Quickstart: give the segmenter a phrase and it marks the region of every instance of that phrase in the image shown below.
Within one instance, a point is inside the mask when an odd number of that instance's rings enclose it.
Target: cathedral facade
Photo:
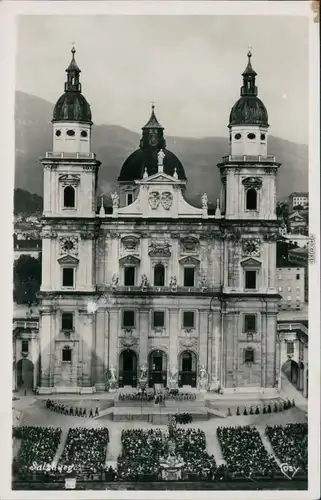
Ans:
[[[163,128],[157,120],[153,105],[150,119],[143,128],[139,148],[126,159],[119,173],[117,192],[111,194],[112,211],[97,202],[100,163],[91,149],[92,119],[90,107],[82,93],[79,70],[73,48],[64,91],[53,111],[53,149],[41,160],[44,172],[44,206],[42,222],[42,276],[39,329],[40,348],[38,393],[45,394],[60,392],[90,393],[107,390],[111,372],[119,385],[136,387],[143,366],[150,386],[167,383],[176,374],[178,386],[198,387],[201,372],[208,377],[208,387],[225,391],[274,391],[277,383],[276,348],[277,315],[279,296],[276,289],[276,241],[278,230],[276,211],[276,176],[280,164],[267,151],[269,123],[266,108],[259,98],[255,72],[252,67],[249,52],[240,97],[231,110],[229,122],[230,151],[219,164],[221,193],[214,212],[209,211],[206,193],[201,198],[201,208],[191,206],[184,197],[187,180],[182,163],[166,146]]]

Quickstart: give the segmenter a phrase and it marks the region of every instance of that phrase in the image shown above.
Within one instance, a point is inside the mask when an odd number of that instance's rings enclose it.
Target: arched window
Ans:
[[[72,351],[70,347],[69,346],[65,346],[62,351],[62,361],[69,362],[73,361],[72,360]]]
[[[157,264],[154,269],[154,286],[164,286],[165,284],[165,269],[163,264]]]
[[[246,209],[249,210],[257,210],[257,193],[256,189],[252,188],[251,188],[247,190],[246,195]]]
[[[75,189],[71,186],[66,186],[64,190],[64,207],[67,208],[74,208],[75,206]]]

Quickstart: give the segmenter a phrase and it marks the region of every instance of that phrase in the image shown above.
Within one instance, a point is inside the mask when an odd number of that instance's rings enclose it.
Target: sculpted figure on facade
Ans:
[[[110,374],[110,381],[112,382],[116,382],[116,370],[114,366],[115,365],[111,365],[109,370]]]
[[[199,386],[200,390],[207,390],[208,384],[208,374],[204,366],[205,365],[202,365],[199,374]]]
[[[115,193],[111,193],[111,197],[112,201],[113,210],[119,208],[119,204],[120,200],[119,196],[117,192],[113,192]]]
[[[165,154],[163,150],[160,150],[157,156],[158,160],[158,172],[163,172],[163,170]]]
[[[141,367],[140,370],[141,374],[140,372],[140,379],[146,379],[147,377],[147,366],[145,362]]]
[[[173,201],[173,197],[171,193],[169,192],[163,192],[161,196],[161,204],[165,210],[169,210],[172,205]]]
[[[117,288],[119,283],[119,279],[118,275],[114,274],[112,277],[112,288],[115,289]]]
[[[172,291],[177,291],[177,280],[176,276],[171,276],[170,281],[170,287]]]
[[[202,204],[202,208],[207,211],[208,207],[208,197],[206,193],[204,193],[201,198]]]
[[[202,277],[200,281],[200,288],[202,292],[205,292],[207,289],[207,281],[205,277]]]
[[[146,275],[144,275],[146,274],[142,275],[141,282],[141,287],[142,289],[146,289],[147,288],[149,284],[148,283],[148,279]]]

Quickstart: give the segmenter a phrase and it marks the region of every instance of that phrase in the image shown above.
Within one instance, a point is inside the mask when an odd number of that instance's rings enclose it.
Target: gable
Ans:
[[[244,267],[251,267],[256,268],[261,266],[261,262],[253,258],[248,258],[241,262],[241,265]]]
[[[140,263],[140,259],[137,256],[133,255],[128,255],[119,259],[119,263],[122,265],[126,264],[129,265],[136,265]]]
[[[187,256],[189,257],[184,257],[180,259],[179,260],[180,264],[185,265],[198,265],[200,264],[200,260],[199,259],[192,256]]]
[[[67,255],[58,259],[58,263],[61,265],[77,265],[79,261],[77,258],[71,255]]]

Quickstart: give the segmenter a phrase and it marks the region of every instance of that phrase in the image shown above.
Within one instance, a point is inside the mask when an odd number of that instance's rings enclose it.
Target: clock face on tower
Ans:
[[[260,254],[260,246],[259,241],[255,240],[246,240],[244,241],[243,242],[243,254],[249,256],[259,256]]]
[[[153,134],[151,134],[149,140],[150,145],[152,146],[156,146],[158,143],[158,139],[157,135]]]
[[[66,251],[70,251],[74,249],[74,245],[72,241],[68,240],[67,239],[64,243],[64,250]]]

